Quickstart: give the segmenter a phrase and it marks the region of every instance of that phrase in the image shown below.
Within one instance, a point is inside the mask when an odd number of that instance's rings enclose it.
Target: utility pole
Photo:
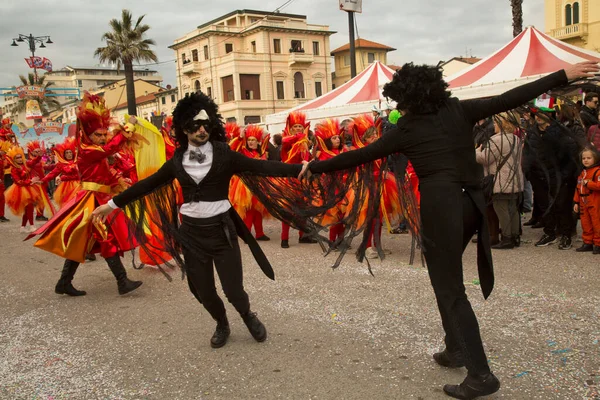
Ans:
[[[44,44],[51,44],[53,43],[50,38],[50,36],[41,36],[35,37],[31,34],[27,35],[19,34],[18,38],[13,38],[12,44],[10,45],[14,47],[18,46],[17,42],[27,42],[31,53],[32,58],[35,57],[36,43],[38,43],[40,48],[44,48],[47,46]],[[37,69],[34,65],[34,74],[35,82],[37,85],[38,79]]]
[[[350,52],[350,60],[351,78],[353,78],[357,75],[356,66],[355,45],[354,12],[349,10],[348,15],[349,28]]]

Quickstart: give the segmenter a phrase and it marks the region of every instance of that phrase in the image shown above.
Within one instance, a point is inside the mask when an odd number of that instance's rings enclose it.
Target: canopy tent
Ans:
[[[317,121],[327,118],[346,118],[370,111],[374,105],[379,108],[382,104],[386,104],[387,100],[382,96],[383,85],[391,80],[395,71],[378,61],[376,61],[355,77],[332,91],[322,96],[283,112],[267,115],[265,119],[265,123],[269,132],[276,133],[283,130],[288,114],[293,111],[301,111],[307,114],[307,121]]]
[[[556,71],[586,60],[600,62],[600,53],[579,48],[553,38],[532,27],[527,27],[523,32],[499,50],[470,67],[446,79],[454,96],[463,99],[477,98],[497,95]]]

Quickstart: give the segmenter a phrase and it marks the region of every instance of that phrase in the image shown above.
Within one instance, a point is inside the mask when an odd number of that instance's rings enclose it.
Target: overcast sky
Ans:
[[[217,1],[199,0],[143,0],[124,1],[106,0],[100,1],[78,0],[0,0],[0,38],[0,88],[18,84],[18,75],[30,72],[23,58],[31,55],[23,42],[17,47],[10,47],[12,38],[19,34],[50,35],[54,43],[35,53],[50,59],[56,70],[68,65],[85,66],[99,64],[93,55],[95,49],[102,46],[101,35],[109,29],[108,20],[120,17],[122,7],[130,9],[135,17],[146,13],[144,21],[151,26],[147,36],[156,40],[155,50],[161,62],[175,60],[174,52],[167,48],[173,41],[201,24],[237,9],[250,9],[273,12],[287,0],[221,0]],[[398,50],[388,54],[388,63],[400,65],[410,61],[433,64],[457,56],[471,55],[485,57],[512,39],[510,0],[463,0],[452,2],[445,0],[363,0],[363,14],[357,14],[358,33],[360,37],[391,46]],[[331,50],[348,42],[348,30],[347,13],[338,10],[338,0],[292,0],[280,12],[305,15],[309,23],[329,25],[330,29],[338,32],[330,37]],[[544,0],[524,0],[524,26],[532,25],[544,31]],[[158,70],[164,78],[163,85],[176,85],[175,61],[149,67]]]

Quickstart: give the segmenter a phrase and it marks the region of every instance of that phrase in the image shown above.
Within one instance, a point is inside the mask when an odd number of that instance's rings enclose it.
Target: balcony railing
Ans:
[[[297,52],[293,52],[289,54],[288,64],[291,66],[295,64],[312,64],[314,61],[314,56],[313,54],[309,54]]]
[[[182,65],[182,73],[185,74],[191,74],[196,73],[200,71],[200,62],[188,62]]]
[[[588,23],[578,23],[580,24],[575,24],[552,30],[550,35],[555,38],[560,40],[579,37],[583,37],[588,35]]]

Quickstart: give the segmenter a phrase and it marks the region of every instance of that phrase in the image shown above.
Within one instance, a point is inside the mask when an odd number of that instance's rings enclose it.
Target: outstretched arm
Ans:
[[[517,87],[502,94],[488,99],[463,100],[460,103],[468,119],[474,124],[475,122],[493,115],[516,108],[544,93],[556,87],[567,84],[571,80],[588,77],[599,71],[598,63],[592,61],[588,61],[574,65],[566,70],[561,70],[546,76],[530,83]]]
[[[231,151],[233,165],[235,174],[244,173],[255,175],[278,177],[296,177],[300,172],[302,165],[300,164],[288,164],[276,161],[256,159],[245,156],[243,154],[228,150]]]

